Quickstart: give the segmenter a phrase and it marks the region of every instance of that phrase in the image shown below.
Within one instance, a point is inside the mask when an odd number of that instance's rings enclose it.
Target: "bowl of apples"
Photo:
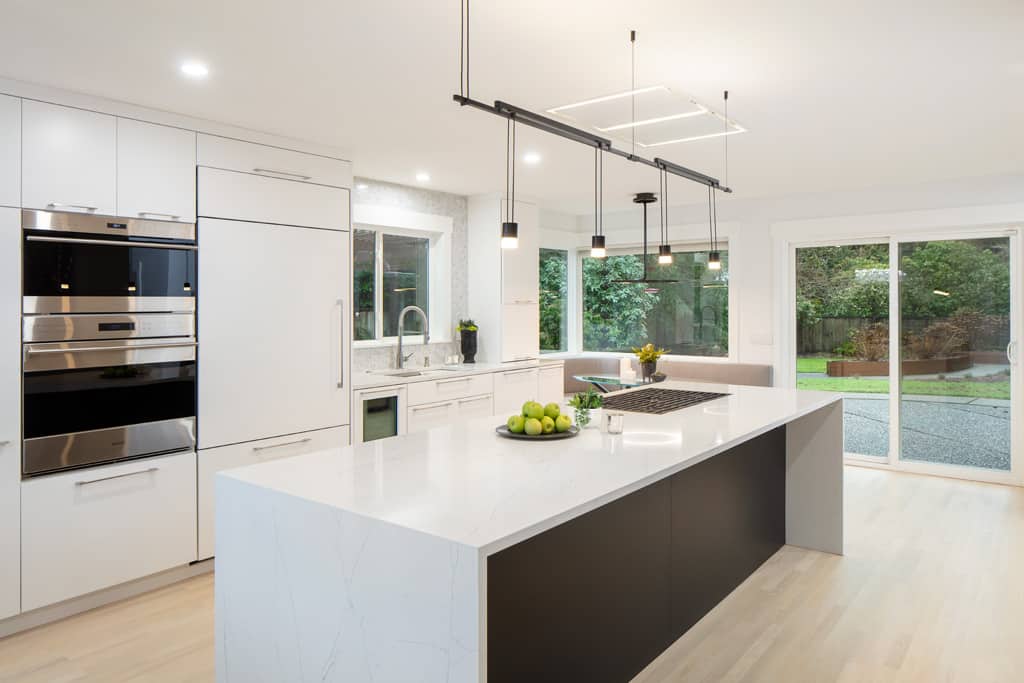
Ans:
[[[495,428],[497,434],[505,438],[538,441],[571,438],[579,434],[580,428],[572,423],[571,417],[567,413],[562,413],[559,405],[553,402],[544,405],[532,400],[524,403],[520,413],[510,416],[506,423]]]

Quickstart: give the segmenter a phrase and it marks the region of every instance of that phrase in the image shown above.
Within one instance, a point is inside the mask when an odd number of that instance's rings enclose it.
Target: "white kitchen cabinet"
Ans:
[[[456,417],[459,422],[463,422],[481,417],[494,416],[494,403],[492,394],[456,399],[457,415]]]
[[[502,316],[502,340],[500,361],[507,362],[534,359],[539,356],[539,305],[535,303],[515,303],[501,306]]]
[[[200,216],[310,227],[332,230],[350,230],[349,190],[218,169],[198,168],[198,209]]]
[[[492,363],[537,358],[539,351],[539,221],[537,206],[526,202],[516,202],[516,221],[519,225],[519,243],[516,249],[501,249],[500,244],[500,226],[505,216],[505,207],[500,195],[470,197],[468,205],[468,219],[469,280],[474,285],[470,288],[467,315],[475,320],[480,328],[478,343],[480,361]]]
[[[498,249],[501,256],[501,282],[502,304],[514,304],[539,303],[539,228],[538,210],[535,205],[517,201],[515,205],[515,219],[519,226],[518,248],[512,249]],[[502,202],[502,221],[507,220],[507,210]]]
[[[22,205],[27,208],[85,212],[109,215],[116,215],[117,168],[116,117],[32,100],[22,100]]]
[[[426,431],[432,428],[454,423],[458,420],[458,401],[453,399],[448,401],[408,407],[407,433],[411,434]]]
[[[417,405],[440,402],[448,400],[493,393],[493,377],[489,374],[474,374],[460,377],[438,379],[431,381],[416,382],[409,385],[408,394],[408,405]]]
[[[352,182],[351,163],[343,160],[206,134],[199,134],[198,139],[198,163],[203,166],[237,171],[342,188],[351,188]]]
[[[196,559],[196,455],[191,452],[146,459],[28,479],[21,486],[22,558],[22,610],[28,611],[186,564]]]
[[[122,118],[117,118],[117,216],[188,222],[195,222],[196,178],[196,132]]]
[[[215,555],[215,474],[221,471],[322,450],[346,446],[349,442],[348,427],[338,427],[260,441],[232,445],[200,451],[197,456],[198,460],[197,486],[198,490],[198,560],[206,559]]]
[[[538,367],[503,371],[494,374],[494,414],[501,416],[506,416],[520,412],[524,402],[532,400],[538,400]]]
[[[350,311],[347,306],[349,233],[279,225],[201,218],[198,226],[199,262],[198,340],[198,442],[203,449],[349,424],[348,377],[348,348]]]
[[[20,475],[21,429],[21,332],[20,328],[21,288],[20,220],[19,210],[12,208],[0,208],[0,620],[20,612]]]
[[[538,381],[537,400],[542,403],[555,402],[561,404],[564,402],[565,393],[564,382],[564,365],[561,363],[541,365],[538,369]]]
[[[4,95],[0,95],[0,206],[21,207],[21,99]]]

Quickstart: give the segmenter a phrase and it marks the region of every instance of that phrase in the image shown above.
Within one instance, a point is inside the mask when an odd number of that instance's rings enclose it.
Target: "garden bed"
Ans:
[[[926,359],[906,360],[902,361],[902,372],[903,376],[916,375],[941,374],[964,370],[973,366],[973,361],[971,356],[967,354],[959,354],[954,356]],[[839,360],[827,362],[827,373],[828,377],[883,377],[889,374],[889,361]]]

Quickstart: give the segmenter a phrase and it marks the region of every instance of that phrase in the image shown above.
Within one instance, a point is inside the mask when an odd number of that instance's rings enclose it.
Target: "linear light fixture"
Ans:
[[[623,92],[612,94],[552,108],[547,110],[550,113],[557,113],[581,107],[620,99],[650,92],[661,91],[671,92],[668,88],[663,85],[657,85],[641,88],[633,89]]]
[[[634,128],[681,119],[704,115],[708,113],[708,109],[698,104],[699,109],[694,111],[675,114],[652,118],[639,121],[633,121],[606,127],[597,127],[596,129],[601,132],[610,132],[630,128]]]
[[[679,143],[728,136],[747,132],[747,129],[737,125],[738,124],[732,124],[738,126],[732,130],[701,135],[674,139],[652,143],[638,143],[639,147],[650,148]]]

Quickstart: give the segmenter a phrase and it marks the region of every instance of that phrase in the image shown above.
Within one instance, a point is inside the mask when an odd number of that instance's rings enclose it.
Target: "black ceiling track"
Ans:
[[[707,186],[721,192],[732,193],[731,188],[722,185],[718,179],[713,177],[660,158],[649,159],[613,147],[611,140],[508,103],[497,101],[492,105],[456,93],[452,99],[461,106],[469,106],[558,136],[575,142],[597,148],[624,158],[630,161],[643,164],[681,178]]]

